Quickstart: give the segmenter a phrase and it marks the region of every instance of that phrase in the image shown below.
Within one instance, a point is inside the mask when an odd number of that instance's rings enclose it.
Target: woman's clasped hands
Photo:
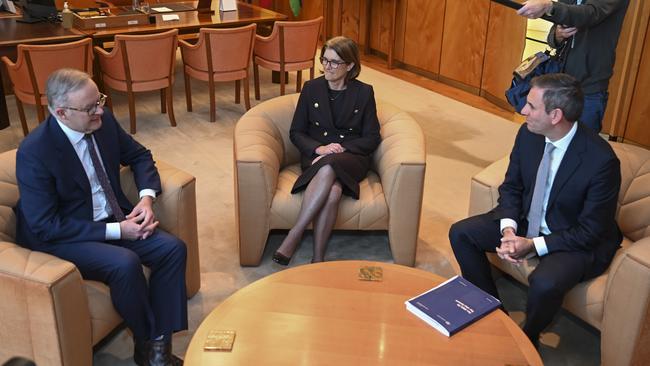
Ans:
[[[320,156],[315,158],[312,162],[312,166],[314,164],[323,157],[330,154],[339,153],[346,151],[346,150],[343,146],[338,143],[331,143],[327,145],[318,146],[320,147],[316,148],[315,153]]]

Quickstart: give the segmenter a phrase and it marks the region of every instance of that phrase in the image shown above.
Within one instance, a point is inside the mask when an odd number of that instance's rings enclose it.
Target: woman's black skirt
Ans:
[[[312,179],[321,168],[326,165],[330,165],[336,174],[337,180],[342,186],[343,190],[342,194],[358,199],[359,197],[359,182],[365,178],[368,172],[370,165],[370,156],[353,154],[348,152],[329,154],[318,160],[315,164],[311,165],[311,162],[315,157],[302,158],[301,166],[303,171],[296,181],[292,189],[291,193],[296,193],[304,190]]]

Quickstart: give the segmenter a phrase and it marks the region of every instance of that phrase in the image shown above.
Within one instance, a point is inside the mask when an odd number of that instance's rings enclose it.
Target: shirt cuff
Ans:
[[[548,254],[548,250],[547,246],[545,242],[545,238],[543,237],[536,237],[532,239],[538,256],[543,256],[547,254]]]
[[[121,239],[121,235],[120,224],[121,223],[115,222],[111,223],[107,223],[106,226],[106,230],[105,234],[106,240],[117,240]]]
[[[508,227],[512,227],[516,233],[518,227],[516,221],[513,220],[508,218],[504,218],[500,220],[500,232],[503,234],[504,229]]]
[[[139,193],[139,198],[141,199],[145,196],[149,196],[153,198],[154,201],[156,198],[156,191],[152,189],[142,189]]]

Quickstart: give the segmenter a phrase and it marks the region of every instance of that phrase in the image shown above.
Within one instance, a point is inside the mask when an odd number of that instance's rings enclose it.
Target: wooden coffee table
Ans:
[[[518,325],[499,309],[448,339],[405,309],[404,301],[442,282],[443,278],[428,272],[394,264],[360,261],[337,261],[300,266],[272,274],[241,289],[215,308],[201,324],[192,338],[185,357],[185,365],[442,365],[543,365],[540,356]],[[207,333],[211,330],[236,330],[236,338],[231,352],[204,351],[203,346]],[[358,268],[369,265],[383,267],[383,282],[359,281]]]

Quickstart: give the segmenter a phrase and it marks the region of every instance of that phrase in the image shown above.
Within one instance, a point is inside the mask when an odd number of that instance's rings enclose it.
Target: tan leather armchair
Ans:
[[[301,170],[299,162],[299,152],[289,139],[289,131],[299,94],[279,97],[263,102],[246,113],[237,123],[234,134],[235,200],[240,260],[242,266],[259,265],[270,229],[290,229],[296,221],[302,200],[302,193],[293,195],[290,191]],[[388,230],[390,245],[395,263],[414,266],[421,207],[425,169],[425,152],[424,137],[420,127],[408,114],[391,105],[378,101],[377,108],[381,130],[382,142],[373,155],[373,167],[367,178],[360,183],[360,200],[344,197],[340,204],[335,229],[348,230]]]
[[[601,365],[635,365],[650,364],[650,292],[650,151],[629,144],[611,143],[621,163],[622,183],[618,201],[617,221],[624,235],[624,240],[609,269],[599,277],[579,284],[567,294],[562,307],[601,331]],[[492,164],[472,178],[470,200],[469,215],[475,215],[489,211],[497,204],[498,194],[498,186],[502,183],[508,163],[507,157]],[[494,265],[520,282],[528,285],[527,278],[537,263],[536,258],[518,267],[500,259],[492,254],[488,257]]]
[[[92,348],[123,322],[112,306],[108,288],[102,283],[83,280],[79,272],[73,264],[50,255],[25,249],[14,243],[16,221],[13,209],[19,197],[15,174],[16,149],[0,154],[0,300],[0,364],[14,356],[22,356],[34,360],[38,366],[58,365],[71,366],[87,366],[92,364]],[[194,177],[158,160],[157,165],[162,181],[163,194],[156,200],[154,208],[161,227],[182,239],[187,245],[187,259],[186,280],[188,297],[192,296],[199,290],[200,282]],[[122,186],[128,198],[135,202],[138,194],[130,169],[124,167],[121,172]]]

